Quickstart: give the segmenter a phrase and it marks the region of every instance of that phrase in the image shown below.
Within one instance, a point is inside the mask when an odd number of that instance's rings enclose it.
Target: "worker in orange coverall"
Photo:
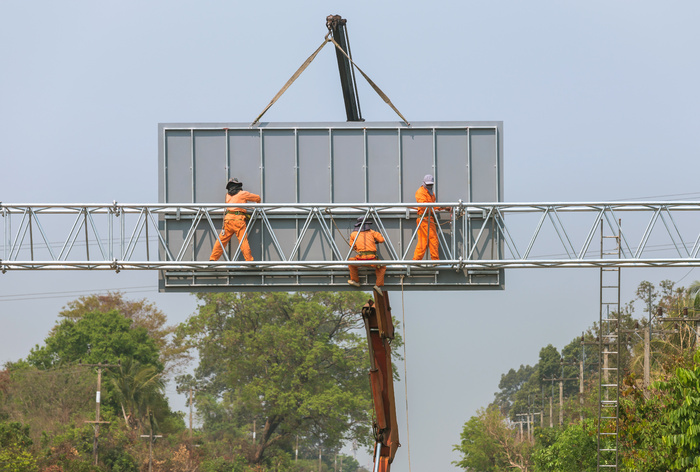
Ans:
[[[436,221],[432,214],[431,209],[426,207],[418,208],[417,228],[417,243],[412,260],[422,260],[429,245],[430,257],[433,260],[439,260],[439,245]],[[434,182],[434,177],[428,173],[423,179],[422,185],[418,189],[415,194],[416,201],[419,203],[436,203],[436,197],[433,190]],[[423,214],[427,211],[429,212],[423,218]],[[439,208],[433,208],[435,211]]]
[[[376,243],[383,243],[385,238],[379,233],[369,228],[373,221],[366,218],[363,225],[363,217],[358,218],[353,231],[350,236],[350,244],[357,253],[357,256],[348,260],[377,260],[377,248]],[[384,278],[386,267],[381,265],[371,265],[375,270],[376,280],[375,287],[382,287],[384,284]],[[350,277],[348,284],[360,288],[359,275],[359,266],[349,265]]]
[[[217,239],[210,257],[210,261],[217,261],[223,253],[222,244],[226,246],[234,234],[235,234],[240,244],[241,251],[246,261],[252,261],[253,259],[247,238],[245,235],[246,227],[246,210],[233,206],[227,208],[224,218],[224,226],[219,236],[221,243]],[[242,183],[235,178],[231,178],[226,185],[227,192],[226,199],[226,205],[230,204],[234,205],[248,202],[257,203],[261,202],[260,196],[247,191],[242,190]]]

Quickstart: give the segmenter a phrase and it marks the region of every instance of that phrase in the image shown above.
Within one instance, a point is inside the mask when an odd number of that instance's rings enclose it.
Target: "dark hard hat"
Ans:
[[[230,178],[226,186],[226,189],[228,189],[232,187],[242,187],[243,184],[236,178]]]
[[[361,230],[364,231],[369,230],[369,226],[373,223],[372,219],[368,217],[369,218],[365,219],[362,217],[358,217],[356,221],[354,228],[356,230],[360,230],[360,228],[362,228]],[[364,225],[362,224],[363,220],[364,219]]]

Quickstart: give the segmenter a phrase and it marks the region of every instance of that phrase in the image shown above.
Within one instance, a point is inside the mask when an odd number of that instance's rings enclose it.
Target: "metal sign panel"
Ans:
[[[503,288],[503,270],[467,274],[431,264],[401,268],[401,263],[411,260],[417,237],[415,207],[410,206],[425,174],[434,174],[437,203],[501,202],[503,195],[503,122],[419,122],[409,126],[399,122],[373,123],[358,122],[334,123],[264,123],[254,127],[239,123],[195,124],[159,124],[159,203],[221,204],[225,198],[225,184],[231,176],[243,181],[243,189],[262,196],[262,206],[249,222],[248,237],[255,261],[307,262],[345,259],[350,255],[348,240],[356,218],[367,214],[379,219],[395,250],[384,250],[380,257],[393,262],[387,274],[386,286],[401,284],[410,289]],[[313,271],[306,264],[292,270],[287,267],[235,267],[238,242],[234,237],[227,248],[225,262],[207,273],[163,271],[160,276],[161,290],[259,290],[263,289],[308,290],[347,287],[347,270]],[[487,260],[502,249],[492,230],[474,232],[478,226],[471,214],[469,226],[461,216],[442,215],[441,260],[482,253]],[[189,259],[207,261],[217,238],[209,223],[202,221],[194,238],[183,240],[193,219],[184,217],[179,219],[161,218],[162,236],[169,242],[187,245],[182,249]],[[329,204],[322,217],[310,217],[306,210],[288,207],[275,213],[274,204]],[[405,206],[377,213],[377,208],[397,204]],[[373,281],[373,270],[362,276]],[[215,226],[221,229],[222,219],[214,219]],[[256,205],[249,205],[248,214],[253,214]]]

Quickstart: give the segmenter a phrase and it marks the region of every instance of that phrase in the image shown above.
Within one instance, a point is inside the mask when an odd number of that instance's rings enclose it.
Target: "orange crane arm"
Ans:
[[[370,357],[370,381],[374,405],[375,415],[374,431],[375,435],[374,472],[388,472],[395,456],[399,443],[394,394],[393,377],[391,358],[391,341],[394,337],[394,330],[388,296],[387,292],[374,289],[374,300],[370,299],[362,309],[362,313],[367,335]]]

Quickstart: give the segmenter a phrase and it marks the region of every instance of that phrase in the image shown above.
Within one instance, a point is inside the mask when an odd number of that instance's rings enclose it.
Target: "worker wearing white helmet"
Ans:
[[[438,241],[436,221],[433,217],[431,208],[423,207],[418,207],[417,227],[417,243],[412,260],[423,260],[427,249],[429,249],[431,260],[439,260],[439,245]],[[426,174],[423,179],[422,184],[415,193],[416,202],[421,203],[436,203],[436,197],[433,189],[435,180],[432,174]],[[429,212],[423,216],[426,211]]]

